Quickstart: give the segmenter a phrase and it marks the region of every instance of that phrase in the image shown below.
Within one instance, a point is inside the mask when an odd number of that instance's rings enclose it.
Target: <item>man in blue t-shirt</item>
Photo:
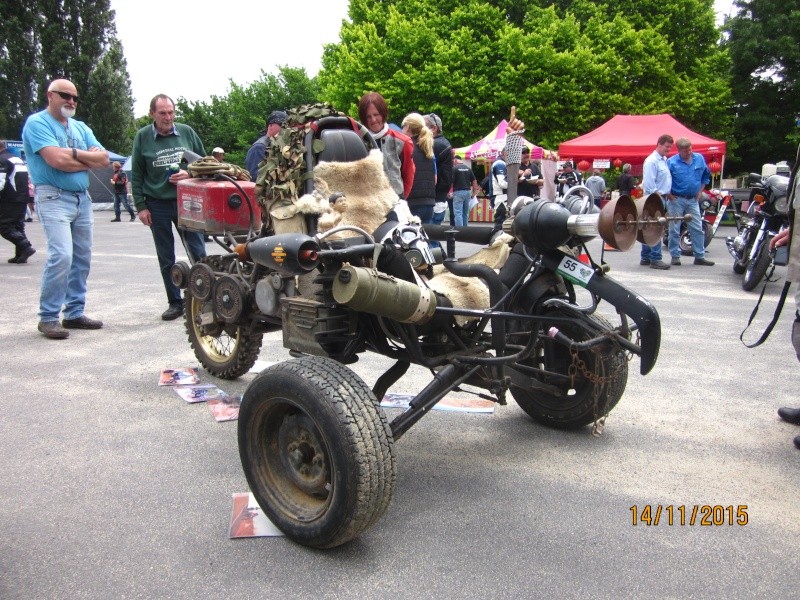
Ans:
[[[98,329],[103,326],[101,321],[88,318],[84,313],[87,282],[91,262],[93,217],[89,192],[89,169],[108,167],[109,161],[108,153],[96,139],[91,129],[84,123],[73,118],[79,99],[76,88],[68,79],[57,79],[50,84],[47,92],[48,104],[47,108],[28,117],[23,129],[23,144],[28,163],[28,170],[35,189],[37,212],[43,225],[48,246],[48,259],[43,271],[40,298],[38,330],[51,339],[66,339],[69,335],[68,329]],[[63,321],[58,322],[63,307]]]

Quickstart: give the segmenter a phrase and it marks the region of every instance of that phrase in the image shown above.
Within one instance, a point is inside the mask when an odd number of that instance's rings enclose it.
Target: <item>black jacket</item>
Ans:
[[[414,138],[413,160],[416,168],[413,184],[410,192],[407,198],[409,205],[418,206],[433,206],[436,201],[436,191],[435,180],[436,176],[434,164],[434,159],[428,159],[424,154],[417,144],[417,138]]]
[[[433,150],[437,168],[437,172],[436,195],[437,199],[445,199],[451,188],[453,183],[453,156],[451,143],[442,135],[439,135],[434,138],[434,143]]]

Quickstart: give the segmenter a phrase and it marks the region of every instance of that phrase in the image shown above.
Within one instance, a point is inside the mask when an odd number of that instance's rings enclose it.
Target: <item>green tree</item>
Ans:
[[[36,27],[38,16],[36,10],[38,8],[35,2],[20,3],[13,0],[0,0],[0,11],[2,15],[4,35],[0,40],[0,138],[20,139],[22,125],[28,114],[38,106],[37,98],[39,83],[37,79],[38,35]]]
[[[732,60],[732,87],[736,113],[734,126],[735,136],[739,144],[738,156],[731,166],[736,170],[759,171],[763,163],[787,159],[792,161],[799,141],[796,120],[800,113],[800,0],[738,0],[735,4],[737,11],[724,25],[729,37],[725,43]]]
[[[731,126],[727,55],[718,48],[711,0],[646,0],[642,3],[573,1],[520,3],[507,1],[459,0],[350,0],[350,21],[342,25],[339,43],[326,46],[318,79],[325,99],[353,115],[359,98],[365,91],[378,91],[386,97],[391,110],[390,118],[399,121],[409,111],[435,111],[443,117],[446,133],[456,147],[473,141],[505,116],[513,103],[526,124],[527,138],[550,147],[593,128],[618,113],[648,114],[669,112],[691,127],[713,136],[727,136]]]
[[[116,39],[112,39],[107,52],[102,56],[96,68],[92,70],[87,87],[88,93],[84,95],[86,103],[92,110],[87,122],[93,130],[98,140],[102,140],[104,146],[122,154],[129,154],[132,146],[131,130],[133,125],[133,101],[126,63],[120,43]]]
[[[309,78],[304,68],[281,66],[277,75],[262,73],[258,80],[246,86],[241,86],[230,80],[230,90],[227,96],[212,96],[209,102],[196,102],[181,98],[176,99],[176,112],[180,121],[193,127],[203,141],[208,153],[215,146],[222,146],[226,152],[226,160],[243,166],[246,153],[250,146],[262,133],[266,126],[266,120],[270,112],[317,101],[319,94],[316,81]]]
[[[75,84],[82,99],[78,109],[78,117],[94,127],[101,143],[115,149],[130,146],[115,128],[126,131],[132,117],[130,85],[122,49],[117,40],[113,11],[108,0],[31,0],[22,3],[11,0],[0,0],[4,35],[0,40],[0,137],[18,139],[26,117],[45,106],[47,85],[55,78],[68,78]]]

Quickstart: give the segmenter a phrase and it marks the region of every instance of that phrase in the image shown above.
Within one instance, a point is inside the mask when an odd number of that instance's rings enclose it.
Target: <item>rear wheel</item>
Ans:
[[[584,365],[582,370],[568,348],[548,338],[543,338],[537,352],[523,364],[553,373],[553,375],[540,374],[534,375],[536,379],[555,388],[553,393],[532,388],[523,388],[512,384],[510,391],[518,405],[537,422],[559,429],[576,429],[591,423],[605,415],[616,406],[626,387],[628,372],[627,354],[619,347],[607,343],[592,350],[585,350],[577,352],[577,359]],[[591,333],[577,323],[559,325],[559,330],[567,336],[577,341],[587,340],[599,334]],[[606,319],[598,315],[590,315],[590,319],[596,323],[600,329],[611,330],[612,326]],[[571,316],[566,310],[557,308],[549,314],[561,317]],[[571,366],[575,366],[574,380],[569,377]]]
[[[691,238],[687,225],[682,225],[679,243],[682,256],[692,256],[693,254]],[[704,247],[707,248],[713,238],[713,230],[711,224],[704,220],[702,222],[702,226],[704,238]]]
[[[241,462],[250,488],[259,504],[275,525],[296,542],[317,548],[330,548],[346,543],[365,531],[381,518],[391,503],[396,477],[396,469],[391,430],[369,387],[349,369],[329,358],[309,356],[275,365],[261,372],[245,391],[239,414],[238,439]]]
[[[771,256],[768,249],[768,244],[765,237],[760,243],[760,246],[755,257],[750,260],[744,273],[742,284],[742,288],[746,291],[754,290],[767,272],[771,262]]]
[[[185,312],[185,326],[190,344],[200,364],[212,375],[225,379],[234,379],[248,372],[258,358],[262,342],[263,333],[255,332],[239,323],[225,323],[215,318],[213,308],[213,298],[203,301],[193,297],[190,286],[186,291]],[[212,269],[220,267],[213,263],[215,256],[204,259]]]

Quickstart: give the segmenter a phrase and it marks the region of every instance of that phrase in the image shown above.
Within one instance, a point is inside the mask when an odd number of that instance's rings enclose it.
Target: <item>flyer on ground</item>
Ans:
[[[160,374],[159,385],[162,386],[189,385],[194,385],[200,382],[198,367],[185,367],[183,368],[174,368],[162,369]]]
[[[207,403],[211,410],[214,419],[218,422],[233,421],[238,419],[239,411],[241,400],[241,396],[232,396],[224,393],[217,397],[207,399]]]
[[[476,413],[494,413],[495,405],[494,401],[478,398],[465,398],[445,397],[434,406],[434,410]],[[407,394],[386,393],[380,403],[380,406],[386,408],[395,408],[408,409],[410,401],[416,396]]]
[[[283,536],[284,534],[270,521],[256,501],[252,493],[233,493],[233,507],[230,520],[229,533],[230,538],[239,538],[273,536]]]
[[[219,397],[226,394],[223,390],[212,384],[202,384],[198,385],[183,385],[173,387],[175,393],[188,403],[195,403],[204,402],[210,399]]]

